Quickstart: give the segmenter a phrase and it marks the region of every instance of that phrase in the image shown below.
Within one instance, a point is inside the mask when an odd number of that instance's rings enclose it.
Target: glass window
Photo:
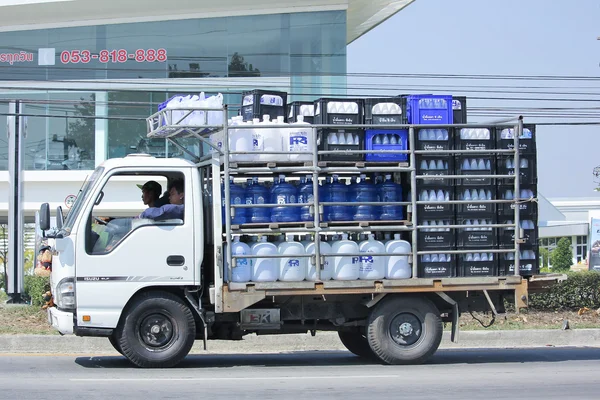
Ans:
[[[128,236],[131,231],[150,225],[164,224],[169,225],[183,225],[183,198],[184,194],[183,183],[183,175],[179,173],[171,174],[152,173],[154,174],[129,176],[116,174],[109,178],[99,195],[89,217],[86,233],[86,251],[90,254],[107,254],[115,248]],[[135,193],[132,189],[139,190],[140,206],[138,210],[133,210],[129,216],[113,216],[103,207],[103,203],[122,201],[124,194]],[[169,194],[164,193],[169,188]]]

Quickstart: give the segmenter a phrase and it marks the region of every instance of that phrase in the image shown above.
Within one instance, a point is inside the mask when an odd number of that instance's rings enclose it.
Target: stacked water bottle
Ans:
[[[270,242],[266,235],[255,241],[246,243],[240,240],[240,236],[234,236],[232,247],[233,260],[230,281],[235,282],[317,281],[317,268],[322,281],[335,280],[353,280],[404,279],[411,278],[412,272],[409,262],[411,244],[402,240],[398,234],[384,242],[377,240],[373,234],[353,240],[346,233],[340,236],[320,237],[320,253],[324,255],[323,265],[315,265],[308,255],[315,254],[315,240],[306,236],[303,240],[293,235],[287,235],[284,242]],[[265,256],[265,258],[245,258],[244,255]],[[248,241],[254,237],[247,237]]]
[[[422,204],[417,206],[417,224],[428,228],[420,229],[418,237],[418,245],[420,250],[456,250],[455,230],[443,226],[455,225],[455,206],[451,204],[443,204],[454,199],[453,180],[444,177],[454,174],[454,161],[452,157],[443,154],[427,155],[418,154],[416,158],[417,168],[417,175],[426,176],[417,181],[417,201],[435,202],[439,204]],[[419,255],[419,277],[430,278],[450,277],[456,275],[455,256],[450,254],[441,253],[430,255]],[[416,149],[421,150],[432,150],[437,151],[453,149],[452,135],[448,129],[435,128],[421,128],[416,131]],[[422,118],[425,114],[412,110],[412,116],[413,120],[419,113]],[[434,103],[420,101],[416,104],[430,105]],[[427,123],[421,118],[420,123]],[[439,105],[442,99],[437,99]],[[444,121],[438,123],[452,123]]]
[[[320,202],[348,203],[342,204],[325,205],[321,221],[398,221],[404,219],[403,206],[391,203],[402,202],[402,186],[394,181],[391,174],[385,175],[374,175],[370,177],[362,173],[359,177],[341,178],[337,175],[328,176],[318,185]],[[239,225],[247,223],[292,222],[314,222],[314,187],[312,174],[301,178],[297,183],[287,182],[285,175],[278,175],[269,186],[255,177],[246,180],[245,187],[231,179],[229,183],[230,193],[230,204],[244,204],[253,206],[241,208],[232,207],[231,218],[231,225]],[[225,202],[224,186],[222,186],[222,215],[225,222]],[[382,203],[382,205],[360,204],[365,202],[370,203]],[[266,204],[271,204],[274,206],[261,206]]]
[[[364,149],[364,129],[341,129],[327,128],[319,130],[319,150],[344,152],[340,153],[325,154],[321,156],[321,160],[336,161],[359,161],[364,159],[364,154],[355,152]],[[322,98],[314,102],[315,115],[314,120],[315,124],[336,125],[355,125],[364,123],[364,100],[360,99],[346,99]]]
[[[402,97],[387,97],[385,98],[367,98],[365,101],[365,124],[374,126],[372,128],[368,128],[365,133],[365,149],[375,151],[404,151],[408,150],[408,129],[392,129],[389,127],[382,129],[378,126],[404,124],[407,122],[406,118],[406,99]],[[406,162],[408,159],[408,153],[376,153],[372,152],[366,154],[365,161],[394,162]]]
[[[457,245],[459,249],[468,250],[473,248],[473,253],[461,254],[458,258],[457,270],[459,276],[494,276],[498,274],[498,268],[497,253],[485,251],[497,249],[497,229],[489,226],[497,223],[497,208],[495,203],[477,203],[481,201],[497,200],[495,182],[493,178],[476,177],[480,175],[495,175],[496,155],[490,151],[496,148],[494,128],[457,128],[455,134],[455,148],[466,152],[456,156],[457,175],[471,175],[472,177],[457,180],[456,191],[457,200],[467,201],[468,203],[457,204],[456,212],[457,224],[466,226],[457,230]],[[470,155],[469,151],[478,151]]]
[[[499,179],[497,187],[499,199],[511,200],[516,199],[525,200],[537,197],[537,167],[535,125],[525,125],[522,134],[519,138],[519,175],[520,189],[518,194],[514,192],[514,179]],[[520,246],[520,274],[525,275],[531,275],[539,272],[539,253],[537,244],[538,234],[538,210],[536,202],[523,202],[518,205],[520,212],[520,223],[519,236],[525,241]],[[498,149],[514,149],[514,142],[515,130],[511,128],[499,128],[496,133]],[[515,176],[515,167],[514,154],[498,156],[497,167],[498,174]],[[514,253],[503,253],[500,257],[499,271],[501,275],[514,275]],[[499,228],[499,247],[509,249],[514,247],[515,230],[511,228]],[[514,211],[515,204],[500,204],[498,214],[500,224],[513,224],[515,216]]]

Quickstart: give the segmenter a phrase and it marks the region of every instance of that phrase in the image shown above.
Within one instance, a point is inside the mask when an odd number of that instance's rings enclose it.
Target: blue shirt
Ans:
[[[179,205],[167,204],[157,208],[153,207],[149,208],[140,214],[140,218],[146,218],[156,220],[179,219],[183,220],[184,212],[184,205]]]

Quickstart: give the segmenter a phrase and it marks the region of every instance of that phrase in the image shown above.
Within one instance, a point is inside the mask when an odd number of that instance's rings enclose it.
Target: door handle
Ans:
[[[183,266],[185,262],[185,258],[183,256],[179,255],[171,255],[167,257],[167,265],[172,266]]]

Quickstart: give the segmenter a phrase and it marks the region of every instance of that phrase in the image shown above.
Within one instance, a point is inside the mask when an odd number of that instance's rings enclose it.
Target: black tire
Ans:
[[[351,331],[338,331],[338,335],[343,345],[352,353],[358,356],[366,359],[375,360],[378,358],[373,352],[370,346],[366,336],[362,331],[358,330],[353,330]]]
[[[141,295],[132,302],[122,320],[116,333],[116,337],[124,356],[137,366],[145,368],[167,368],[175,366],[187,356],[194,342],[196,333],[195,321],[190,309],[181,299],[174,295],[166,292],[149,292]]]
[[[402,297],[398,296],[385,298],[372,310],[367,327],[367,339],[375,355],[386,364],[420,364],[429,359],[439,347],[442,338],[443,328],[439,310],[431,301],[425,298],[415,297]]]
[[[115,334],[112,335],[107,338],[116,351],[123,355],[123,352],[120,346],[119,342],[116,337]]]

